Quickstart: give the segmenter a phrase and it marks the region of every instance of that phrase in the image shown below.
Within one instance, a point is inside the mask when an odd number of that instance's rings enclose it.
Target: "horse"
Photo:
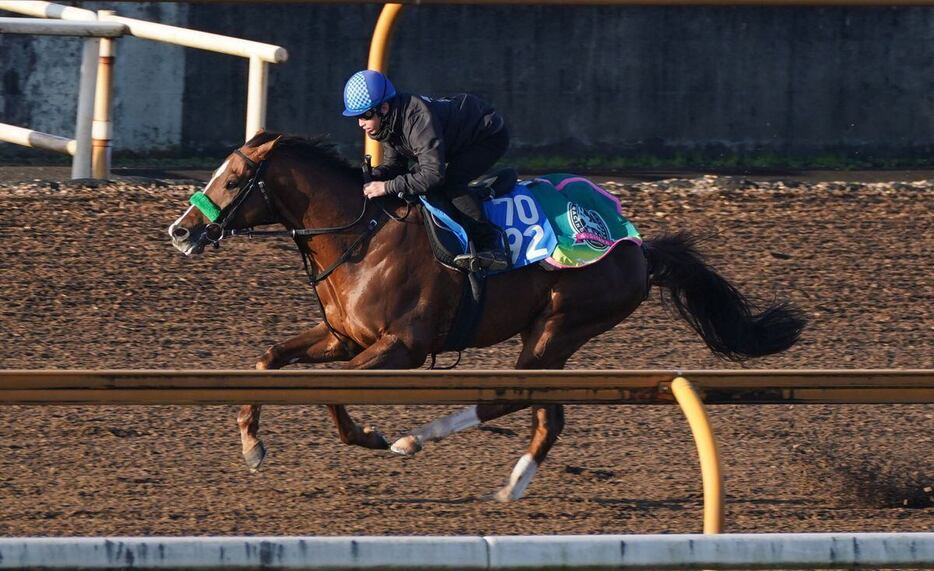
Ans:
[[[274,369],[297,363],[345,362],[349,369],[408,369],[420,367],[443,348],[460,300],[466,273],[432,262],[433,253],[419,211],[394,198],[366,199],[361,192],[365,174],[342,158],[328,140],[262,131],[228,156],[185,212],[167,228],[174,247],[187,255],[201,254],[206,246],[261,225],[281,225],[297,245],[322,310],[322,322],[300,334],[268,348],[255,364],[257,370]],[[519,335],[522,343],[515,369],[560,369],[583,344],[626,319],[647,297],[651,286],[659,286],[663,296],[702,338],[712,352],[725,359],[742,360],[787,350],[797,341],[806,323],[801,311],[786,302],[774,302],[759,311],[735,286],[708,265],[696,248],[697,239],[684,231],[636,243],[621,242],[599,261],[582,268],[548,272],[536,264],[488,277],[485,305],[471,347],[487,347]],[[495,498],[501,501],[520,499],[565,425],[563,404],[477,404],[417,428],[390,444],[380,432],[358,425],[343,406],[327,407],[342,443],[412,455],[429,442],[525,408],[532,408],[533,425],[530,443]],[[267,449],[258,435],[261,405],[242,405],[237,417],[243,456],[251,472],[259,469]]]

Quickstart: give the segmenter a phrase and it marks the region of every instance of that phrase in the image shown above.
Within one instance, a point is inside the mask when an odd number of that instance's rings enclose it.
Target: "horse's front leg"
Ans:
[[[347,360],[352,358],[362,349],[348,341],[343,342],[332,334],[325,324],[321,323],[309,330],[284,342],[270,347],[255,365],[257,370],[277,369],[289,364],[300,363],[316,363]],[[244,459],[251,471],[257,471],[267,454],[265,446],[258,436],[261,405],[243,405],[240,410],[237,419],[241,437],[242,451]]]
[[[242,405],[237,416],[237,421],[241,437],[242,453],[245,461],[251,472],[257,471],[262,463],[266,455],[266,448],[262,441],[258,438],[259,422],[261,410],[261,405]]]
[[[256,364],[256,368],[261,370],[272,369],[278,369],[284,366],[299,363],[319,363],[339,361],[346,361],[352,359],[364,349],[347,338],[341,339],[335,336],[324,323],[320,323],[309,330],[282,343],[274,345],[267,350]]]
[[[347,366],[351,369],[409,369],[417,367],[422,364],[427,356],[427,351],[411,348],[395,335],[385,335],[350,361]],[[362,428],[350,417],[344,406],[334,405],[328,407],[342,442],[374,449],[387,449],[390,445],[381,434],[370,427]]]

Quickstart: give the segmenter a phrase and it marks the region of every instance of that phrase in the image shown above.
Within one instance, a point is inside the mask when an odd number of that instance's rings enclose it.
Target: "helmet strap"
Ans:
[[[380,119],[380,126],[374,137],[375,140],[382,141],[388,137],[389,131],[389,126],[387,120],[392,109],[391,103],[389,104],[389,108],[384,114],[382,111],[382,104],[381,102],[377,108],[376,114]]]
[[[382,121],[386,118],[391,110],[391,103],[389,103],[389,107],[385,113],[382,112],[382,108],[383,104],[388,102],[384,101],[379,104],[376,108],[376,114]]]

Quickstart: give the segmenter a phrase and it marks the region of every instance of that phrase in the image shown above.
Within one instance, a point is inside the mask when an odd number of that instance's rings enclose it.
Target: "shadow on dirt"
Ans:
[[[818,487],[826,494],[829,488],[835,489],[835,496],[851,504],[851,507],[872,509],[899,508],[920,509],[934,507],[934,470],[923,462],[919,463],[920,458],[886,458],[886,450],[870,450],[852,451],[844,450],[830,443],[817,443],[810,446],[797,448],[797,452],[807,456],[802,458],[806,476],[813,486]]]

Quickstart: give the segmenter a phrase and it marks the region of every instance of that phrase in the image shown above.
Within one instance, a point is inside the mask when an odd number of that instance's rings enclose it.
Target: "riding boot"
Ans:
[[[510,264],[509,258],[500,245],[499,230],[486,219],[479,197],[465,187],[462,191],[451,197],[451,201],[454,206],[461,214],[461,220],[468,232],[471,239],[475,246],[475,252],[455,257],[454,264],[469,271],[476,271],[482,269],[493,271],[501,271],[507,269]]]

